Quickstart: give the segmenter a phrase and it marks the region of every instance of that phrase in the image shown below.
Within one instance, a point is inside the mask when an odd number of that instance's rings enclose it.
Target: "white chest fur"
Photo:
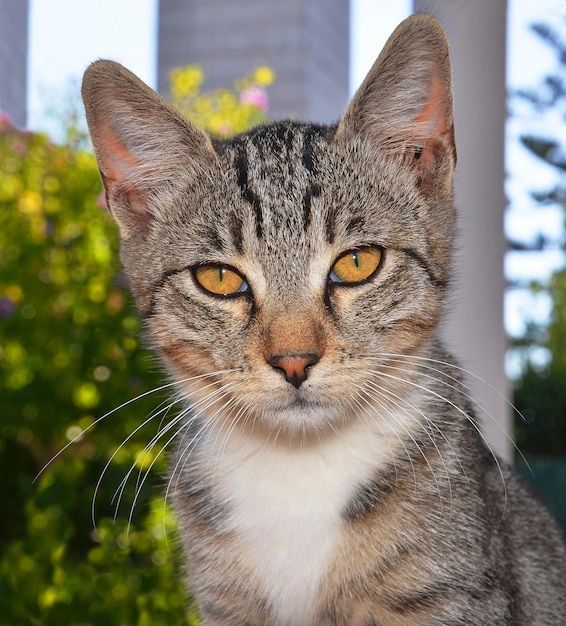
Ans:
[[[342,526],[341,513],[357,486],[369,477],[391,457],[391,449],[381,430],[372,429],[366,424],[354,424],[336,437],[307,448],[292,449],[266,443],[262,445],[233,437],[223,452],[217,476],[223,495],[231,504],[230,528],[240,536],[242,551],[262,584],[265,595],[269,598],[281,626],[300,626],[311,623],[321,580],[340,539]]]

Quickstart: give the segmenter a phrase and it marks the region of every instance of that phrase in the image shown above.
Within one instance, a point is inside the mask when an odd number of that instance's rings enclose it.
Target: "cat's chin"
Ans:
[[[253,421],[254,427],[258,435],[258,428],[272,436],[280,437],[284,436],[293,439],[298,437],[302,440],[322,437],[326,433],[336,433],[341,426],[348,422],[351,416],[349,409],[335,405],[298,396],[285,402],[271,403],[258,413]]]

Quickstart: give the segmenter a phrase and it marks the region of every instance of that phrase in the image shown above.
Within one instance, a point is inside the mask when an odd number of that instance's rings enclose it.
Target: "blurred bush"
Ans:
[[[107,214],[95,159],[72,128],[66,145],[54,145],[45,135],[21,132],[0,115],[0,391],[3,409],[0,424],[0,625],[177,625],[199,623],[185,593],[173,516],[162,496],[165,461],[161,448],[165,442],[147,446],[168,414],[176,410],[166,402],[167,392],[157,364],[140,341],[140,327],[119,266],[117,231]],[[267,100],[265,88],[273,79],[272,71],[263,67],[236,83],[234,89],[201,94],[202,71],[192,66],[171,72],[171,99],[189,116],[215,135],[228,136],[266,119]]]

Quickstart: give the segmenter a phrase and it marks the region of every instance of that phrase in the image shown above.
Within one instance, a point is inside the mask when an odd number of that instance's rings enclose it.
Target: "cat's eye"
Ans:
[[[332,267],[329,277],[330,282],[338,284],[343,284],[350,285],[360,283],[371,277],[379,267],[384,253],[380,247],[366,247],[361,249],[350,250],[343,254],[337,259]]]
[[[193,274],[198,284],[209,293],[221,296],[234,296],[243,294],[249,291],[249,287],[245,279],[234,269],[222,264],[208,264],[197,267],[193,269]]]

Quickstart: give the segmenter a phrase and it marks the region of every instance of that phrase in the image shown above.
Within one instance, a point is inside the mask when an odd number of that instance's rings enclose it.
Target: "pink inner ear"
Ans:
[[[414,159],[419,169],[424,170],[433,165],[438,157],[437,152],[441,146],[455,153],[452,127],[448,127],[449,105],[447,95],[443,87],[443,82],[436,72],[431,78],[429,85],[429,91],[427,99],[415,121],[421,139],[415,142],[419,150],[413,153],[418,156]]]
[[[99,157],[105,177],[113,181],[125,183],[132,177],[131,175],[134,169],[140,166],[141,162],[131,152],[114,134],[106,129],[103,129],[99,134],[97,143],[99,148]]]
[[[430,82],[429,89],[429,93],[426,101],[415,121],[423,126],[428,137],[437,137],[445,133],[448,129],[446,124],[447,110],[447,101],[442,82],[437,74],[434,74]]]
[[[142,166],[142,161],[136,157],[132,153],[112,132],[105,128],[99,132],[97,139],[99,164],[102,179],[108,200],[109,210],[120,226],[123,236],[127,237],[129,232],[134,230],[143,232],[148,230],[152,217],[148,207],[147,190],[140,188],[136,175]]]

